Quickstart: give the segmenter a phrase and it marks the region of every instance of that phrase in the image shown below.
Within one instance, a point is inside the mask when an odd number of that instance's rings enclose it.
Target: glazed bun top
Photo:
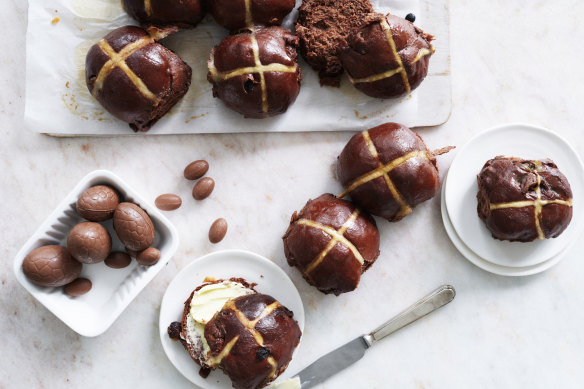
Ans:
[[[232,31],[251,27],[255,25],[271,26],[272,25],[281,25],[284,18],[287,14],[291,12],[295,5],[295,0],[208,0],[208,4],[209,10],[218,24]]]
[[[263,387],[276,378],[286,368],[290,361],[294,350],[298,344],[301,336],[301,332],[297,322],[293,319],[293,313],[270,296],[262,294],[253,294],[229,300],[205,327],[204,335],[210,348],[211,362],[219,365],[232,381],[234,389],[253,389]]]
[[[122,0],[122,4],[126,12],[140,23],[144,25],[160,25],[164,26],[169,25],[186,28],[193,27],[199,23],[205,14],[204,4],[204,0]]]

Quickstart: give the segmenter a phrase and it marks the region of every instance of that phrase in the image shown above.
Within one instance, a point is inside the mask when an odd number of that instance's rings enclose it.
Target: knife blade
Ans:
[[[300,389],[306,389],[311,388],[325,381],[330,377],[361,359],[365,355],[365,351],[383,338],[415,321],[441,307],[447,304],[454,299],[456,293],[454,287],[447,285],[443,285],[418,301],[408,308],[373,331],[357,338],[349,342],[321,357],[300,372],[289,381],[300,382]]]

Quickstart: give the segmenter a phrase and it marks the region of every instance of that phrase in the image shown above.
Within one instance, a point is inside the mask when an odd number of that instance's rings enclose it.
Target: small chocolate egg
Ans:
[[[68,295],[73,297],[77,297],[85,294],[90,291],[92,287],[92,283],[89,279],[83,278],[78,278],[70,283],[64,286],[64,293]]]
[[[131,256],[126,253],[117,251],[109,254],[105,261],[106,266],[115,269],[119,269],[127,267],[131,262]]]
[[[79,197],[76,205],[78,214],[87,220],[96,222],[106,220],[112,218],[115,210],[120,201],[118,193],[111,187],[103,185],[96,185],[85,190]]]
[[[137,205],[129,202],[124,202],[119,204],[114,213],[114,218],[113,222],[114,228],[119,238],[127,249],[138,252],[146,249],[151,246],[154,241],[155,235],[155,231],[153,223],[147,213]]]
[[[65,247],[54,245],[50,245],[37,248],[28,254],[25,258],[22,264],[22,270],[26,277],[32,282],[40,286],[55,287],[66,285],[78,277],[82,269],[82,264],[74,259]]]
[[[146,266],[152,266],[156,264],[159,260],[161,256],[161,254],[159,250],[155,248],[151,247],[150,247],[145,250],[139,253],[138,254],[136,258],[137,262],[141,265]]]
[[[83,263],[89,264],[98,263],[104,261],[111,251],[112,242],[109,233],[101,224],[93,222],[83,222],[76,225],[69,233],[67,240],[67,246],[69,251],[74,258]]]

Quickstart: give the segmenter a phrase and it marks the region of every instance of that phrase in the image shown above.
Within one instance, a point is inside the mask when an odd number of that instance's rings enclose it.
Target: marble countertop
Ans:
[[[301,293],[306,311],[306,326],[296,365],[301,366],[364,332],[371,330],[437,286],[448,282],[457,288],[457,298],[450,305],[395,334],[369,350],[364,358],[320,387],[325,388],[456,388],[581,387],[584,377],[584,291],[582,255],[584,240],[580,240],[558,265],[539,275],[511,279],[483,272],[461,256],[448,239],[441,222],[439,197],[420,205],[413,214],[395,225],[378,220],[382,238],[381,257],[363,277],[357,291],[337,297],[323,295],[305,283],[298,271],[286,266],[281,239],[291,214],[313,196],[342,190],[333,173],[334,160],[352,133],[311,133],[57,139],[29,132],[23,126],[26,1],[3,1],[0,14],[4,35],[3,54],[0,58],[0,164],[1,198],[0,331],[3,335],[0,357],[0,388],[123,388],[193,387],[167,360],[158,337],[158,317],[162,295],[175,274],[200,255],[220,249],[236,248],[250,250],[270,258],[287,272]],[[107,332],[96,338],[82,338],[50,313],[18,284],[12,272],[12,260],[21,246],[61,200],[85,174],[97,168],[114,171],[150,201],[162,193],[175,192],[185,199],[182,209],[167,214],[180,233],[181,244],[176,256],[127,308]],[[462,144],[481,130],[501,123],[520,121],[546,127],[566,136],[584,158],[583,115],[584,73],[579,70],[584,59],[575,38],[584,36],[580,15],[584,14],[584,3],[571,0],[527,2],[451,0],[451,45],[453,108],[450,120],[440,127],[418,129],[431,148]],[[200,157],[208,160],[217,185],[212,197],[200,203],[189,198],[192,184],[181,178],[185,164]],[[225,217],[230,225],[226,239],[216,246],[207,242],[208,227],[218,217]],[[456,152],[439,158],[442,177]]]

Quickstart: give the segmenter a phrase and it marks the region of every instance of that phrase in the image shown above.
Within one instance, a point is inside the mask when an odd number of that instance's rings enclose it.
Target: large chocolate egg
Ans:
[[[89,188],[80,195],[76,204],[76,208],[79,215],[88,220],[96,222],[103,221],[112,218],[115,210],[120,201],[118,193],[111,187],[104,185],[97,185]]]
[[[101,224],[93,222],[83,222],[76,225],[69,233],[67,240],[67,247],[72,256],[80,262],[88,264],[98,263],[104,261],[111,251],[112,243],[109,233]]]
[[[477,178],[479,191],[477,195],[478,203],[477,209],[479,216],[485,223],[494,238],[502,240],[529,242],[536,239],[553,238],[557,237],[566,229],[572,218],[572,192],[568,180],[551,160],[526,160],[519,158],[509,158],[500,156],[486,162]]]
[[[114,228],[120,240],[127,249],[138,252],[146,249],[151,246],[154,241],[155,235],[155,231],[153,223],[147,213],[137,205],[129,202],[124,202],[119,204],[114,213]]]
[[[50,245],[37,248],[28,254],[23,261],[22,266],[23,274],[32,282],[38,285],[48,287],[56,287],[66,285],[78,277],[82,269],[82,264],[73,258],[65,247],[54,245]]]
[[[315,199],[309,201],[299,213],[294,213],[291,219],[290,225],[283,238],[285,255],[290,266],[296,266],[310,285],[315,285],[322,293],[332,293],[336,295],[354,290],[359,283],[361,274],[370,267],[379,255],[379,233],[374,219],[368,214],[357,208],[350,202],[337,198],[330,194],[325,194]]]
[[[433,197],[441,186],[434,153],[427,148],[421,137],[403,125],[395,123],[387,123],[357,134],[350,139],[338,158],[337,175],[346,190],[340,197],[349,195],[358,206],[372,214],[382,217],[390,221],[398,221],[410,213],[416,205]],[[435,152],[439,154],[450,149],[449,148]]]

